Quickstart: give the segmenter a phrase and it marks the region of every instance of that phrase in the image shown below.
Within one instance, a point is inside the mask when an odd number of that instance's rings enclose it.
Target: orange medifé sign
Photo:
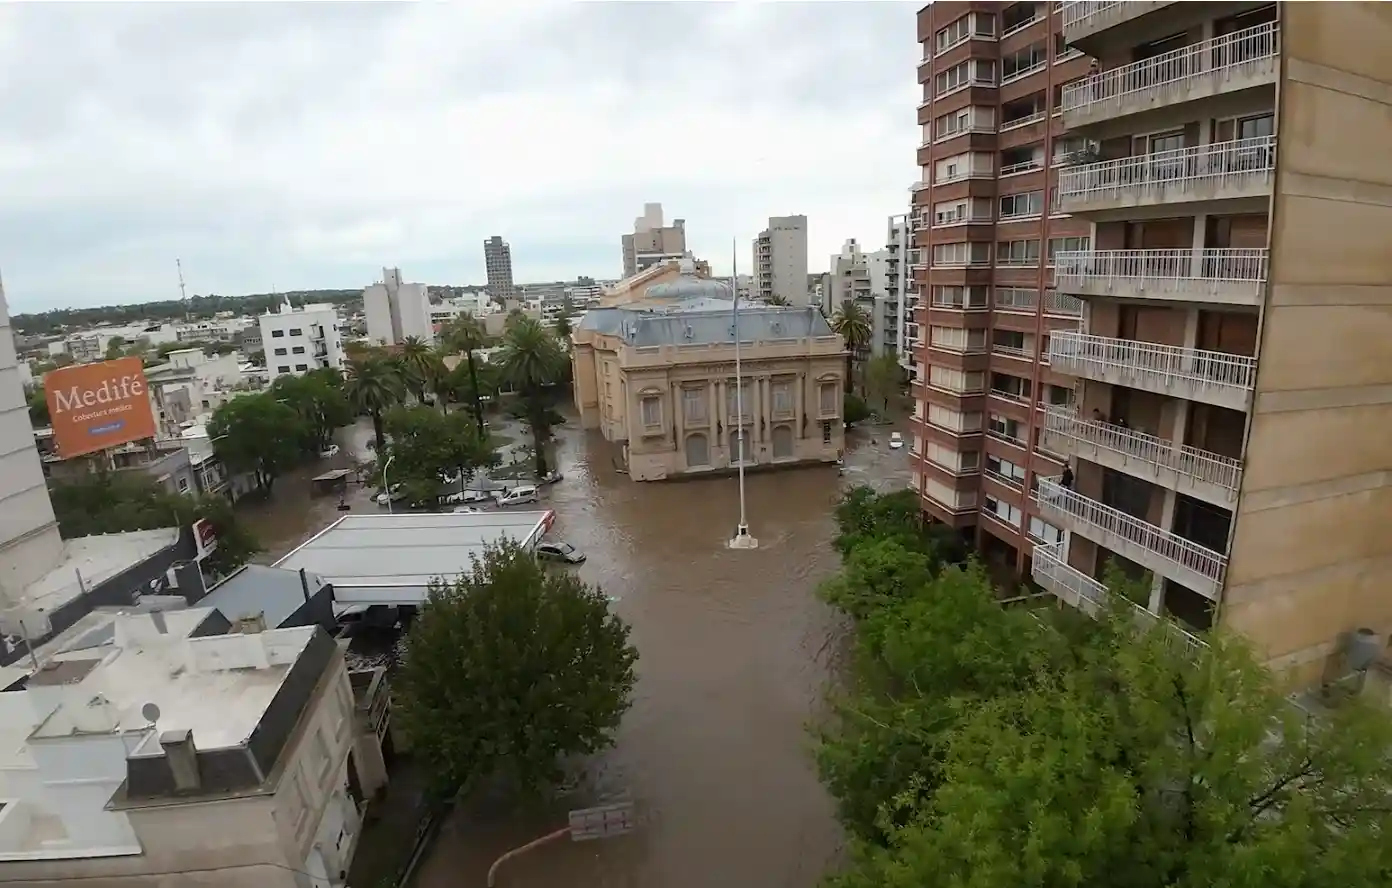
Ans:
[[[136,356],[104,362],[69,366],[52,371],[44,377],[45,392],[57,451],[64,458],[71,458],[115,446],[156,436],[156,427],[141,359]]]

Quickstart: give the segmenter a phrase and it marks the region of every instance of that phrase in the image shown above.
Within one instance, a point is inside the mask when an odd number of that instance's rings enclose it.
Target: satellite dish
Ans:
[[[142,717],[152,724],[156,723],[161,715],[161,711],[158,705],[152,702],[144,704],[141,709],[141,713]]]

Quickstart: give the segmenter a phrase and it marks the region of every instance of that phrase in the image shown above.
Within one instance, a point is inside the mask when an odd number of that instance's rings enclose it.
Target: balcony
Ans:
[[[1068,565],[1063,555],[1062,541],[1050,544],[1037,544],[1033,551],[1031,561],[1033,579],[1042,587],[1065,603],[1094,617],[1100,613],[1111,593],[1105,585],[1082,572]],[[1206,642],[1171,621],[1167,621],[1170,630],[1169,639],[1184,649],[1197,651],[1207,646]],[[1152,625],[1160,617],[1137,603],[1128,601],[1127,606],[1133,611],[1138,623],[1144,626]]]
[[[1070,407],[1050,405],[1044,408],[1044,425],[1042,445],[1051,452],[1078,457],[1230,510],[1236,501],[1243,469],[1239,460],[1175,443],[1161,438],[1114,424],[1082,418]]]
[[[1066,214],[1109,213],[1142,218],[1146,213],[1137,213],[1136,208],[1239,200],[1266,201],[1271,195],[1275,169],[1276,145],[1275,136],[1262,136],[1086,164],[1061,170],[1058,179],[1059,210]],[[1202,212],[1206,209],[1168,207],[1174,214]]]
[[[1053,479],[1040,479],[1037,502],[1042,517],[1158,574],[1213,600],[1220,594],[1227,559],[1221,554],[1063,486]]]
[[[1131,22],[1156,11],[1176,4],[1171,0],[1126,0],[1122,3],[1115,0],[1079,0],[1079,2],[1065,2],[1062,9],[1063,36],[1068,44],[1083,44],[1082,48],[1090,52],[1096,42],[1095,38],[1111,28]]]
[[[1256,375],[1256,359],[1252,357],[1131,340],[1110,338],[1069,331],[1058,331],[1049,336],[1048,361],[1055,371],[1088,379],[1243,411],[1249,409]]]
[[[1268,265],[1268,251],[1264,249],[1223,248],[1195,250],[1183,249],[1058,252],[1055,257],[1055,288],[1065,293],[1094,297],[1253,306],[1261,306]]]
[[[1279,24],[1270,22],[1105,71],[1064,87],[1061,102],[1065,127],[1074,129],[1206,98],[1274,85],[1278,77]]]

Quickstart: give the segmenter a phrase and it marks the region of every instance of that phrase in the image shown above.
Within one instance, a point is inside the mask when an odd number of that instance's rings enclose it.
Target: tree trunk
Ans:
[[[379,456],[383,453],[385,446],[385,438],[381,414],[380,411],[373,410],[371,415],[374,433],[376,451]]]
[[[853,351],[848,347],[846,362],[846,368],[845,391],[848,395],[853,393]]]
[[[478,384],[477,370],[472,350],[466,349],[466,360],[472,389],[473,403],[475,418],[481,440],[485,438],[484,419],[481,395]]]

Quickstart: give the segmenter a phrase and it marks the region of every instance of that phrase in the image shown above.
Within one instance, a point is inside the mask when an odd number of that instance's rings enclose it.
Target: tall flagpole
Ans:
[[[739,496],[739,522],[735,536],[729,543],[731,548],[750,549],[757,547],[757,540],[749,534],[746,514],[745,465],[749,444],[748,436],[743,421],[743,386],[741,356],[741,336],[739,328],[739,296],[737,266],[738,240],[732,241],[732,271],[730,283],[733,300],[733,324],[736,394],[736,420],[739,424],[739,442],[737,467]]]

